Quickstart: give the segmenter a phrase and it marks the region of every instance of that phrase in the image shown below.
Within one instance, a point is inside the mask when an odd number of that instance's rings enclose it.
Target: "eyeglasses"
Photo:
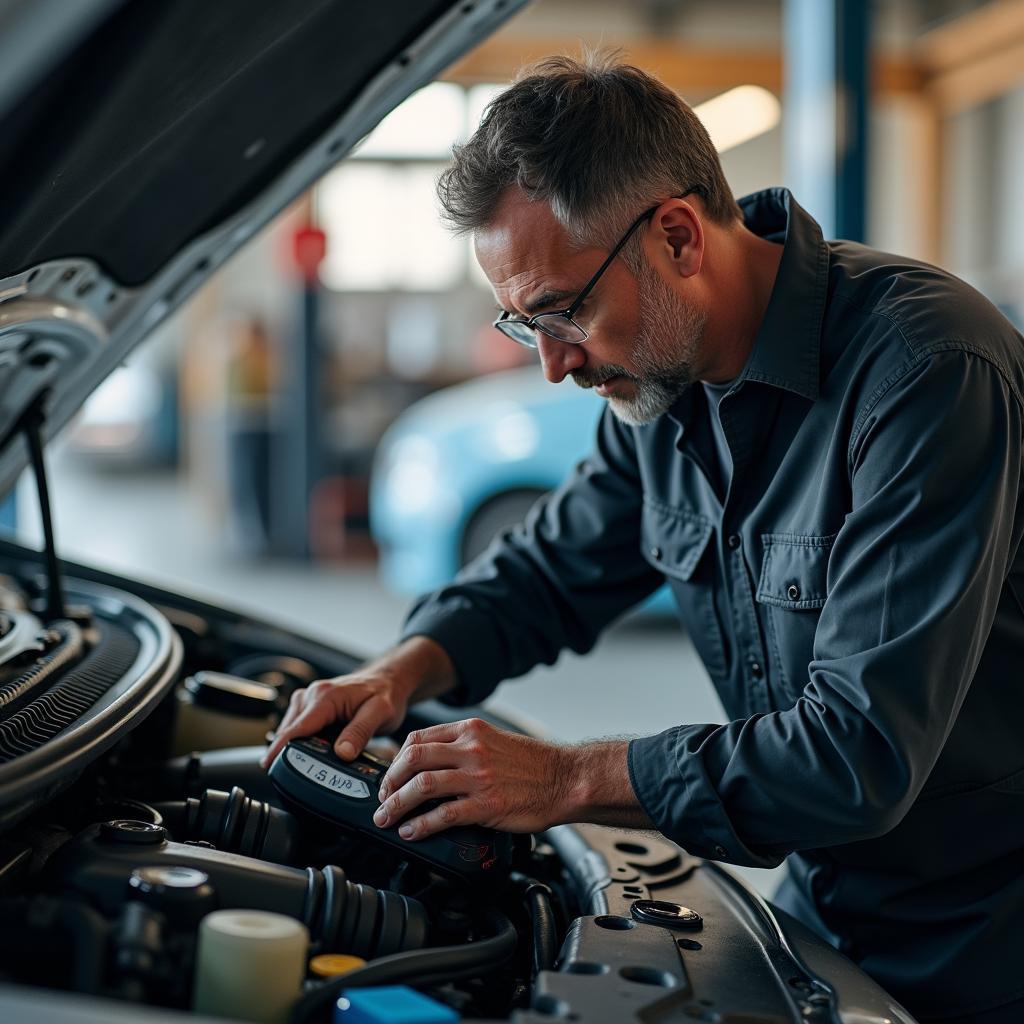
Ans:
[[[661,203],[643,212],[631,225],[569,307],[560,311],[538,313],[528,318],[512,318],[508,311],[503,311],[492,325],[516,343],[535,350],[538,345],[536,332],[539,331],[558,341],[573,344],[582,344],[590,335],[573,318],[607,268],[622,249],[639,226],[652,217]],[[691,194],[703,194],[701,188],[691,188],[671,198],[682,198]]]

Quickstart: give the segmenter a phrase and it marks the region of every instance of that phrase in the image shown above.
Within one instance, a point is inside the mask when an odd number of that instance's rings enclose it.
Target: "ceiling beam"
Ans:
[[[985,57],[1024,37],[1024,0],[989,0],[989,2],[924,33],[914,46],[915,57],[929,75],[938,75]]]
[[[1003,95],[1024,83],[1024,38],[984,57],[970,62],[928,80],[927,88],[935,97],[941,109],[947,116],[997,98]]]
[[[990,0],[989,3],[928,32],[915,44],[914,55],[926,74],[926,87],[946,116],[994,99],[1024,83],[1024,0]]]
[[[873,59],[872,86],[881,95],[924,95],[933,100],[944,117],[1003,95],[1024,82],[1024,0],[991,0],[987,3],[925,33],[906,54],[880,54]],[[717,47],[639,37],[619,42],[627,60],[653,73],[674,90],[697,101],[741,84],[755,84],[781,95],[784,71],[781,54],[774,48]],[[528,36],[511,29],[496,34],[451,66],[441,77],[462,84],[510,81],[522,67],[553,53],[579,53],[582,45],[602,42],[574,36]]]
[[[773,49],[721,48],[638,39],[621,43],[626,59],[652,73],[674,90],[685,96],[699,96],[716,94],[742,84],[760,85],[779,95],[783,86],[783,64],[780,54]],[[499,32],[452,66],[441,76],[446,80],[466,85],[483,82],[503,82],[511,80],[520,68],[551,54],[580,52],[582,40],[578,37],[525,37]],[[923,88],[924,78],[918,66],[908,58],[882,57],[875,60],[873,69],[874,87],[882,93],[917,93]]]

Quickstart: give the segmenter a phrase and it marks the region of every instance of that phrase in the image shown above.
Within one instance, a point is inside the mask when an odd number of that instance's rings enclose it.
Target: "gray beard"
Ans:
[[[692,357],[703,336],[707,318],[706,313],[686,304],[646,265],[638,276],[638,299],[641,310],[639,330],[633,356],[636,372],[630,372],[617,365],[607,365],[594,375],[573,374],[574,381],[581,387],[593,387],[620,375],[634,384],[634,393],[630,398],[608,396],[608,402],[612,412],[622,422],[634,427],[651,422],[665,413],[693,380]]]

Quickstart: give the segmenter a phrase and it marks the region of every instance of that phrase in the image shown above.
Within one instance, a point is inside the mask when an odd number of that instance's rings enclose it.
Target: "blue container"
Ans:
[[[384,986],[370,988],[344,990],[335,1007],[334,1024],[452,1024],[461,1020],[461,1016],[445,1004],[440,1003],[406,986]]]

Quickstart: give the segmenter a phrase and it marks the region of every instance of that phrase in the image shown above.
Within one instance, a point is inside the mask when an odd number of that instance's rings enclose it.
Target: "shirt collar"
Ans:
[[[819,395],[820,337],[826,299],[829,262],[829,252],[819,225],[796,201],[787,188],[776,187],[748,195],[738,200],[747,228],[761,237],[784,244],[783,253],[767,309],[746,365],[738,379],[759,381],[787,389],[814,401]]]
[[[789,390],[813,401],[819,393],[820,336],[826,300],[829,265],[829,250],[818,224],[796,201],[787,188],[773,187],[738,199],[746,227],[761,237],[783,243],[783,252],[768,306],[746,364],[736,380],[758,381]],[[679,444],[694,412],[695,393],[704,391],[691,386],[685,389],[667,414],[680,427]]]

